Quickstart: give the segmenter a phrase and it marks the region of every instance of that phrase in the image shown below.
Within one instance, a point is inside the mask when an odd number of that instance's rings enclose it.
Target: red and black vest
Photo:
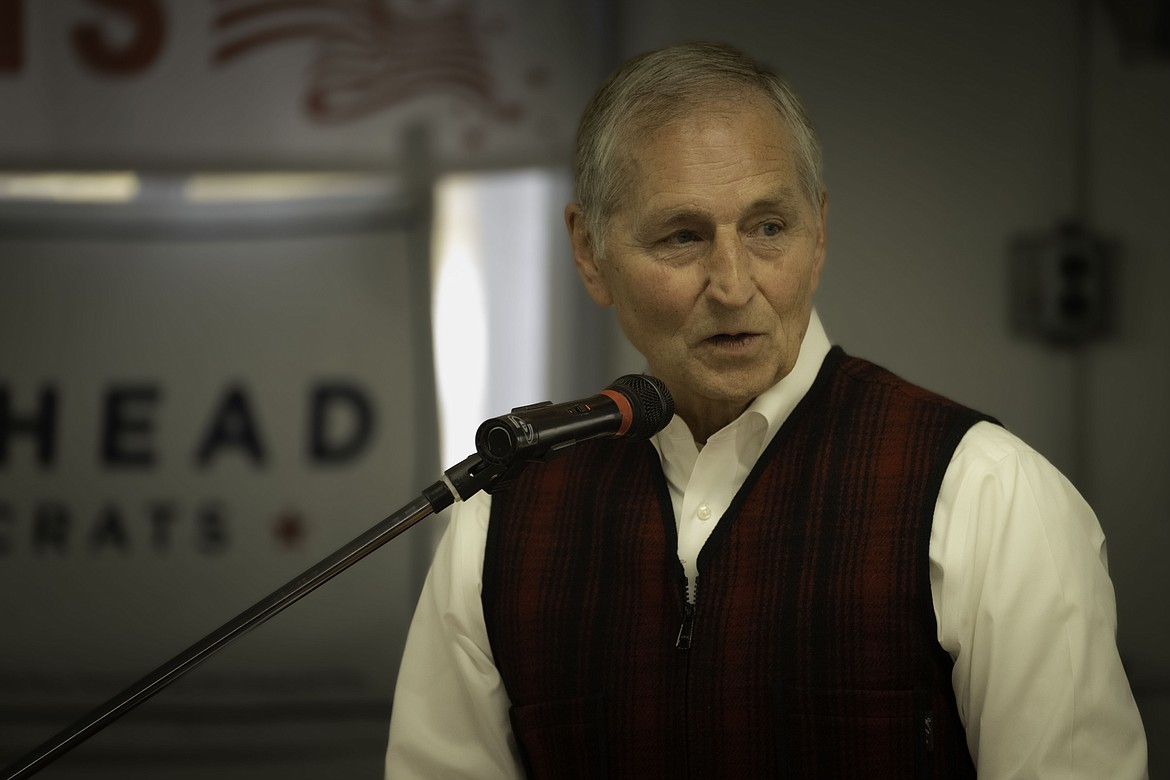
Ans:
[[[810,391],[782,426],[711,535],[698,558],[697,599],[688,607],[671,502],[657,455],[650,443],[609,440],[583,443],[562,459],[528,468],[510,488],[494,496],[483,575],[483,605],[492,651],[512,704],[513,729],[530,777],[714,778],[959,778],[975,776],[951,687],[951,660],[937,643],[928,571],[928,545],[935,502],[949,459],[965,431],[983,417],[834,348]]]

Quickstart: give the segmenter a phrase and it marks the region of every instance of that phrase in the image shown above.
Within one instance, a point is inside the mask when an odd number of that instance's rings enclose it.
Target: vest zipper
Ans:
[[[682,676],[682,720],[681,729],[682,749],[687,769],[683,780],[688,780],[693,776],[692,757],[691,711],[692,707],[691,692],[691,668],[693,657],[689,651],[692,645],[696,607],[696,603],[691,597],[697,598],[697,591],[691,591],[688,578],[680,571],[683,617],[675,644],[676,650],[685,652],[679,659]]]
[[[687,601],[684,608],[684,616],[675,645],[677,650],[689,650],[692,642],[693,634],[695,611],[695,606]]]

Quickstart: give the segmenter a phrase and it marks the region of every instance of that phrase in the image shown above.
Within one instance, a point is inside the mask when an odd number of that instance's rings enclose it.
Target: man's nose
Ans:
[[[743,306],[754,296],[755,284],[752,274],[752,259],[744,246],[742,238],[737,231],[728,231],[728,233],[718,234],[712,244],[707,261],[708,274],[707,293],[711,298],[724,306],[731,308]]]

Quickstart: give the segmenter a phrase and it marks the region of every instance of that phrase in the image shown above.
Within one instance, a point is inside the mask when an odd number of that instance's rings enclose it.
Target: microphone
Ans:
[[[497,466],[506,466],[518,461],[543,461],[578,443],[595,438],[623,437],[633,440],[646,439],[663,429],[674,415],[674,402],[664,382],[649,375],[630,374],[620,377],[600,393],[581,400],[557,404],[547,402],[516,408],[509,414],[484,421],[478,428],[475,439],[477,452],[484,461]]]

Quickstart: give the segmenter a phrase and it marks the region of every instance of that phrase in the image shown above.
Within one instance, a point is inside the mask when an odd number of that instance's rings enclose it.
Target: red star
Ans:
[[[278,542],[287,548],[297,547],[302,542],[305,535],[304,519],[300,513],[292,510],[285,510],[278,515],[273,527],[273,533]]]

